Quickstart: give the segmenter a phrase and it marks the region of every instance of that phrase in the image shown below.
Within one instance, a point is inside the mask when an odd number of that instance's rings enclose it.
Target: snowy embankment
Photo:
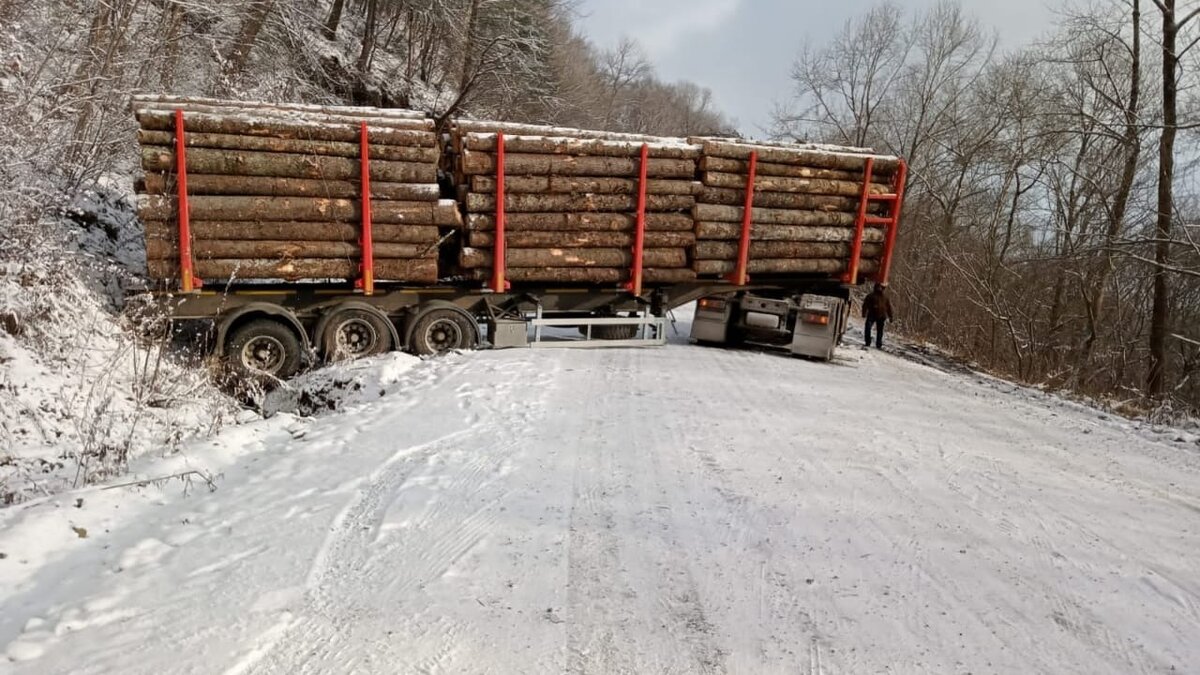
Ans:
[[[229,429],[174,456],[171,471],[194,465],[221,476],[214,492],[196,484],[185,496],[177,484],[71,494],[0,512],[0,648],[8,654],[0,672],[121,672],[125,673],[576,672],[1186,672],[1200,660],[1200,573],[1200,450],[1193,436],[1147,433],[1075,404],[1000,388],[988,379],[942,373],[883,353],[846,350],[834,364],[673,344],[661,349],[479,352],[420,362],[399,357],[355,366],[315,388],[353,392],[343,410],[308,419],[286,414]]]

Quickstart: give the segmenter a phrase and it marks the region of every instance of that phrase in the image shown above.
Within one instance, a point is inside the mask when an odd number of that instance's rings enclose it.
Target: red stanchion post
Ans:
[[[183,110],[177,107],[174,114],[175,130],[175,157],[178,204],[178,216],[180,271],[180,287],[182,292],[191,293],[199,287],[199,280],[195,278],[190,227],[190,207],[188,199],[187,170],[187,154]]]
[[[907,175],[907,163],[901,159],[895,178],[894,194],[896,195],[891,212],[891,221],[886,232],[884,249],[877,278],[882,283],[888,282],[894,249],[898,230],[900,214],[902,209]]]
[[[505,142],[503,132],[498,132],[497,136],[496,155],[496,204],[493,261],[493,276],[491,286],[492,290],[498,293],[506,291],[508,287],[506,276],[506,239],[505,206],[506,195],[505,190]]]
[[[649,154],[648,143],[641,146],[638,191],[633,250],[633,262],[631,270],[631,278],[626,288],[636,295],[641,296],[643,288],[643,271],[645,226],[648,153]]]
[[[873,171],[873,157],[867,157],[865,163],[863,188],[860,197],[860,202],[855,223],[855,232],[852,244],[849,264],[846,276],[847,282],[851,285],[856,285],[858,280],[858,272],[860,263],[862,244],[867,216],[867,211],[870,198],[870,189]]]
[[[372,295],[374,290],[372,212],[370,174],[370,161],[367,124],[363,121],[360,125],[360,159],[361,223],[360,242],[362,259],[361,264],[361,276],[357,284],[363,291],[364,295]]]
[[[752,231],[752,216],[757,165],[757,151],[752,151],[750,155],[742,226],[739,242],[738,257],[735,270],[728,278],[736,285],[746,285],[749,280],[748,271],[749,253]]]

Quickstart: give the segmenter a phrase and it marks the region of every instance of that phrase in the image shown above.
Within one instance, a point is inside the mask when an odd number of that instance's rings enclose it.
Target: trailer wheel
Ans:
[[[324,328],[321,338],[325,357],[327,361],[349,360],[386,353],[393,348],[392,332],[385,318],[367,310],[351,308],[342,310],[333,315]]]
[[[592,327],[592,337],[597,339],[606,340],[627,340],[635,338],[637,334],[638,325],[598,325]]]
[[[267,319],[254,319],[236,328],[230,337],[226,351],[226,361],[233,373],[241,378],[251,378],[265,376],[280,379],[285,379],[295,374],[300,368],[302,357],[302,347],[300,339],[291,328],[278,321]]]
[[[474,349],[477,345],[476,330],[467,317],[457,310],[446,308],[437,308],[420,315],[413,327],[411,345],[412,350],[418,355],[434,355],[456,350]]]

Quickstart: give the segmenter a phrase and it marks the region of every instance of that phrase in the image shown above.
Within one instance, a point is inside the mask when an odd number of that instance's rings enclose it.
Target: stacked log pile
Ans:
[[[145,177],[139,184],[139,211],[146,228],[147,264],[150,277],[176,280],[180,273],[179,233],[174,110],[183,109],[189,209],[195,276],[205,280],[254,279],[355,279],[361,274],[362,250],[361,123],[367,123],[375,279],[430,283],[438,280],[439,227],[461,227],[461,218],[454,200],[440,201],[437,175],[440,152],[432,121],[417,112],[378,109],[227,102],[193,98],[139,97],[134,100]]]
[[[746,199],[751,152],[757,154],[752,206],[748,272],[762,274],[838,274],[847,272],[868,157],[873,157],[871,194],[892,193],[892,180],[899,166],[899,158],[875,155],[869,149],[780,144],[757,144],[709,138],[692,138],[703,149],[698,166],[703,187],[694,210],[696,239],[695,270],[700,277],[709,278],[728,274],[736,269]],[[859,270],[868,274],[876,270],[883,251],[884,231],[878,226],[865,227]],[[870,202],[868,213],[883,213],[883,205],[879,202]]]
[[[695,239],[691,214],[700,186],[694,179],[699,148],[679,140],[524,125],[458,121],[451,133],[451,162],[465,210],[464,245],[459,254],[459,265],[474,279],[489,279],[492,274],[497,204],[497,132],[504,132],[505,150],[506,278],[515,282],[621,283],[629,281],[633,264],[642,145],[648,149],[643,257],[644,281],[666,283],[696,279],[692,268]]]

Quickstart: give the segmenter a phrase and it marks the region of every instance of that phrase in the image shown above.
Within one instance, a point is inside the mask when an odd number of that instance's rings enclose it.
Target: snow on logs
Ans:
[[[870,149],[783,143],[753,143],[713,138],[689,138],[702,149],[697,168],[702,188],[693,211],[696,239],[694,268],[700,277],[720,276],[735,271],[745,210],[751,153],[757,154],[753,187],[748,272],[752,274],[837,274],[847,271],[853,245],[857,212],[864,187],[867,157],[873,158],[871,183],[865,187],[870,194],[891,193],[891,181],[900,164],[897,157],[876,155]],[[869,273],[877,270],[885,236],[883,229],[871,226],[864,228],[860,270]],[[868,213],[879,212],[875,201]]]
[[[691,213],[702,185],[694,181],[700,147],[677,139],[526,125],[459,120],[451,130],[451,166],[460,187],[465,216],[464,247],[459,250],[458,264],[473,279],[489,279],[494,260],[499,132],[504,132],[504,208],[506,215],[506,277],[512,281],[527,281],[613,284],[631,281],[644,144],[647,148],[643,256],[644,281],[651,283],[669,283],[693,280],[694,220]]]
[[[139,212],[146,229],[147,268],[152,278],[173,279],[179,275],[179,243],[175,109],[183,109],[192,251],[197,276],[206,280],[249,279],[357,279],[362,273],[361,123],[367,123],[374,272],[375,280],[432,283],[438,280],[438,247],[442,228],[461,228],[461,216],[454,200],[439,200],[438,169],[441,153],[433,121],[419,112],[350,107],[234,102],[198,98],[138,97],[134,101],[144,178],[138,182]]]

